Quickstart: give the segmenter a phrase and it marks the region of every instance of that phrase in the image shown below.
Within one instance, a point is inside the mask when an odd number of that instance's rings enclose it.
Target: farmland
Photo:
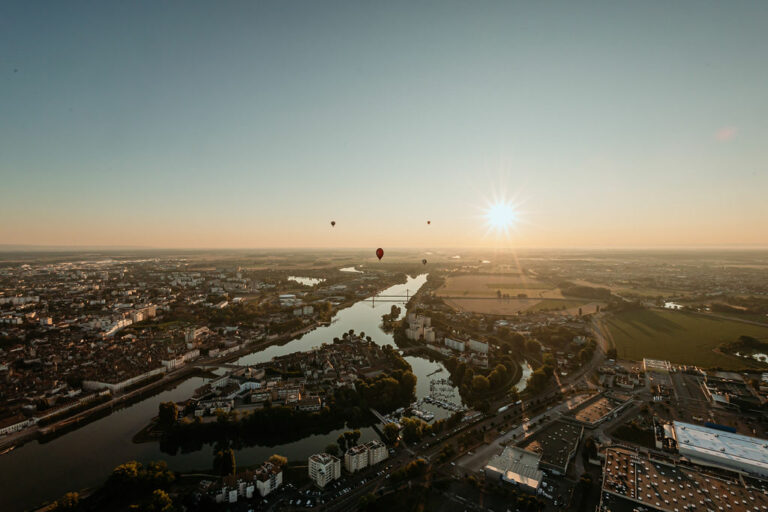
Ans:
[[[579,307],[583,307],[584,314],[594,312],[597,304],[605,305],[590,299],[564,298],[560,290],[553,284],[518,273],[478,274],[452,276],[447,278],[445,284],[437,291],[437,295],[443,297],[447,304],[457,310],[476,313],[500,315],[512,315],[527,311],[535,312],[546,311],[562,314],[577,315]],[[497,298],[499,293],[509,296],[502,299]]]
[[[768,328],[720,318],[710,317],[685,312],[662,310],[637,310],[619,313],[605,320],[620,358],[638,360],[644,357],[668,360],[675,363],[691,364],[709,368],[716,367],[731,369],[740,369],[750,367],[760,367],[759,363],[743,358],[722,354],[714,351],[721,343],[735,340],[742,335],[764,338],[768,337]]]
[[[446,304],[458,311],[486,314],[499,315],[513,315],[525,310],[532,306],[534,306],[540,302],[538,299],[518,299],[502,300],[495,298],[449,298],[444,299]]]
[[[529,298],[562,298],[560,291],[553,285],[529,277],[521,274],[474,274],[448,277],[444,286],[438,291],[438,295],[448,297],[457,297],[496,298],[498,290],[513,297],[523,294]]]

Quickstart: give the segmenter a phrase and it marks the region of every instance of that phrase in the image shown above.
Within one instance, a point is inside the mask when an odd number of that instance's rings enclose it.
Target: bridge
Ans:
[[[368,298],[362,300],[366,302],[371,302],[373,307],[377,301],[380,302],[389,302],[398,303],[407,302],[412,297],[409,293],[409,290],[406,290],[406,295],[380,295],[378,294]]]
[[[390,422],[374,408],[370,408],[370,412],[377,418],[382,425],[384,425]],[[393,422],[400,428],[402,428],[400,424],[397,422]]]

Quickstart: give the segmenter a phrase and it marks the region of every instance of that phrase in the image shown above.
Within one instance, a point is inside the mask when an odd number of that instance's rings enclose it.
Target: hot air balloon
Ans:
[[[376,251],[376,256],[377,256],[379,260],[381,260],[384,254],[384,252],[382,248],[378,248]]]
[[[428,220],[427,223],[428,225],[431,224],[431,220]]]
[[[335,227],[336,222],[335,221],[331,221],[331,226],[334,227]]]
[[[423,259],[422,262],[423,265],[426,265],[427,264],[427,260],[425,259]]]

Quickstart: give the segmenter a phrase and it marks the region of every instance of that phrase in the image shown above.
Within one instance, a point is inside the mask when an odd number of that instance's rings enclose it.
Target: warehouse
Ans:
[[[674,421],[674,429],[679,453],[687,457],[692,461],[700,464],[725,468],[753,474],[768,478],[768,441],[761,439],[692,424]]]
[[[534,453],[511,446],[506,446],[502,453],[491,458],[485,468],[485,474],[488,479],[497,479],[520,486],[524,490],[535,493],[539,488],[542,482],[543,473],[538,467],[540,460],[540,456]]]

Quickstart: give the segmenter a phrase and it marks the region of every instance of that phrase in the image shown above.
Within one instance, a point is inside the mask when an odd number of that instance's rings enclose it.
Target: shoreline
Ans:
[[[162,392],[180,381],[186,380],[204,371],[198,367],[223,365],[250,354],[262,351],[272,346],[289,343],[320,327],[333,325],[336,314],[369,297],[360,299],[346,301],[340,304],[328,321],[315,321],[299,330],[279,336],[272,340],[248,342],[240,350],[212,360],[198,360],[189,365],[165,374],[162,378],[114,398],[42,427],[35,426],[0,438],[0,457],[34,440],[46,442],[73,431],[103,417],[109,416],[113,412],[138,402],[155,392]],[[383,289],[403,283],[389,283]]]

